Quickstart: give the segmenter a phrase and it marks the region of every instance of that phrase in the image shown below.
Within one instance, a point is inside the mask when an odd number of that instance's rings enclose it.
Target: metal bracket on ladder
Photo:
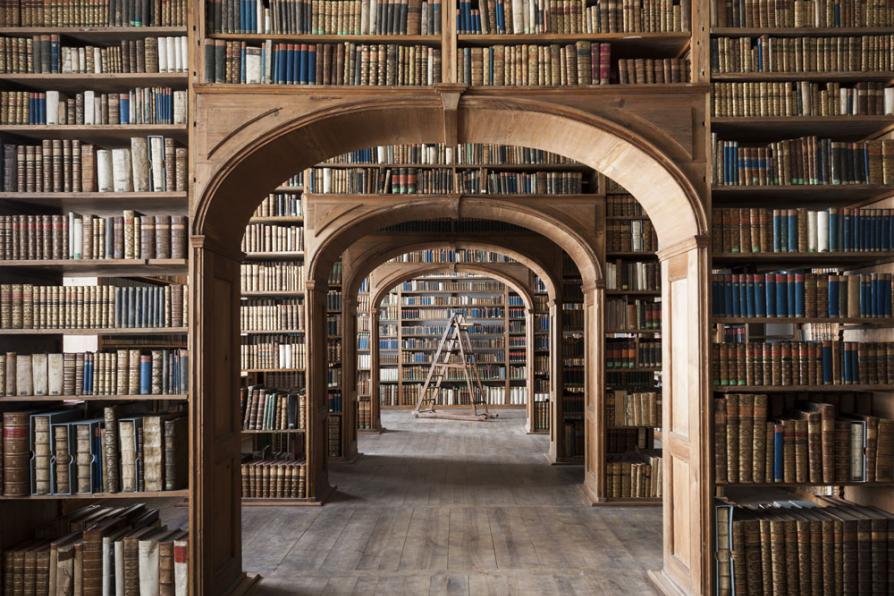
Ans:
[[[432,359],[432,363],[421,391],[414,411],[415,417],[481,421],[485,421],[496,416],[489,413],[482,384],[478,373],[477,360],[471,344],[468,332],[469,325],[462,314],[454,313],[449,320]],[[473,414],[450,413],[437,410],[442,382],[451,370],[461,370],[469,394],[473,410]]]

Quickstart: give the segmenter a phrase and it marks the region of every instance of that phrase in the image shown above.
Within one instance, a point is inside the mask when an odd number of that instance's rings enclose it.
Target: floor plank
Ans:
[[[361,458],[355,463],[333,465],[330,480],[339,487],[338,497],[321,508],[247,508],[243,510],[243,557],[246,570],[260,572],[263,578],[256,593],[262,596],[299,595],[421,595],[506,596],[653,594],[644,573],[661,565],[661,513],[659,508],[595,508],[582,501],[580,466],[550,466],[546,461],[547,437],[525,434],[523,412],[503,411],[498,419],[487,423],[439,420],[415,421],[408,412],[385,412],[383,419],[387,433],[360,433]]]

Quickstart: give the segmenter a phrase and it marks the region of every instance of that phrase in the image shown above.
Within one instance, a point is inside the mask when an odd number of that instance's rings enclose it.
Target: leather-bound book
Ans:
[[[751,457],[752,461],[752,468],[751,479],[755,482],[764,482],[766,461],[766,431],[768,400],[768,395],[754,395],[753,412],[752,453]]]
[[[143,417],[143,440],[142,453],[144,484],[146,491],[159,491],[164,490],[164,420],[162,416],[156,415],[152,415]]]
[[[739,446],[739,413],[738,400],[739,396],[736,394],[730,394],[725,396],[726,406],[726,430],[727,480],[731,483],[735,483],[739,482],[739,464],[738,460]]]
[[[164,424],[164,490],[174,490],[185,488],[187,484],[187,480],[189,457],[187,451],[187,419],[184,415],[173,419],[165,419]]]
[[[104,425],[102,441],[103,447],[104,471],[103,478],[104,492],[115,493],[120,491],[120,474],[119,469],[120,463],[118,439],[118,422],[116,409],[114,406],[104,407]]]

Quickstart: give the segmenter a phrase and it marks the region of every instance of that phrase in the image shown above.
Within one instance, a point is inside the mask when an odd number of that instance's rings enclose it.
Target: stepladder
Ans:
[[[469,336],[469,324],[461,313],[452,313],[432,358],[432,362],[419,395],[414,413],[417,418],[436,418],[462,420],[485,421],[495,417],[489,413],[484,389],[479,375],[476,355]],[[451,411],[438,407],[446,405],[443,397],[446,390],[445,383],[455,388],[457,394],[462,395],[464,387],[468,397],[468,404],[461,399],[459,405],[469,405],[471,412]]]

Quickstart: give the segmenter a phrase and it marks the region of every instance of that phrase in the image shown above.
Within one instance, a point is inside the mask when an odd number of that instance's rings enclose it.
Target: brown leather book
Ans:
[[[29,466],[30,454],[28,433],[30,416],[34,411],[27,411],[23,412],[3,412],[3,419],[3,496],[27,496],[30,492],[30,479]]]

